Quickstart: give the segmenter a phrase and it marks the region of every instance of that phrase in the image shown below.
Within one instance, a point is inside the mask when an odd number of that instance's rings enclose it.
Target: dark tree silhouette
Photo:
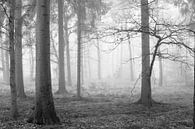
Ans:
[[[37,10],[36,31],[36,99],[34,112],[33,112],[28,120],[28,122],[39,124],[56,124],[60,123],[60,121],[56,114],[53,99],[51,84],[51,80],[50,59],[50,10],[50,0],[37,0]]]

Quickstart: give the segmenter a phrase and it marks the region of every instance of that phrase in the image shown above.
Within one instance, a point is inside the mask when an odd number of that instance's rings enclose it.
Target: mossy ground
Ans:
[[[81,100],[76,99],[73,95],[59,96],[61,95],[54,95],[55,105],[57,113],[60,118],[62,125],[43,126],[31,124],[27,123],[26,121],[29,115],[30,110],[33,106],[34,100],[33,95],[34,93],[30,90],[25,91],[29,97],[25,99],[19,99],[18,102],[20,116],[16,122],[10,118],[10,107],[9,86],[2,86],[0,92],[0,129],[191,129],[193,125],[192,120],[193,111],[192,110],[192,98],[193,92],[192,87],[174,87],[176,86],[168,87],[158,87],[152,91],[154,91],[153,98],[161,104],[154,104],[150,109],[145,107],[141,105],[133,104],[133,102],[139,98],[139,94],[135,93],[130,99],[130,93],[128,94],[123,93],[119,94],[100,94],[88,95]],[[117,91],[121,93],[121,90]],[[125,90],[126,92],[129,90]]]

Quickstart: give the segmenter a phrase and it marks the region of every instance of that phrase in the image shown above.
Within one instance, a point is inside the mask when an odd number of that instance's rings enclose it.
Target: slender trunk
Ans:
[[[23,69],[22,52],[22,23],[23,19],[21,18],[22,8],[22,1],[20,0],[16,0],[16,5],[15,16],[16,20],[15,29],[15,35],[16,39],[15,48],[15,60],[16,58],[15,65],[16,70],[15,72],[16,82],[17,92],[17,96],[23,98],[27,97],[26,96],[25,92],[24,91],[23,74]]]
[[[71,70],[70,55],[69,41],[68,26],[68,20],[66,16],[65,19],[65,25],[64,23],[65,32],[66,46],[66,51],[67,61],[67,65],[68,79],[68,85],[71,86],[72,86],[72,79]]]
[[[188,65],[186,64],[184,64],[184,71],[183,69],[184,73],[185,85],[188,86]],[[186,50],[185,53],[185,59],[187,63],[188,61],[188,50]],[[186,44],[187,45],[189,46],[189,41],[187,41]],[[190,37],[186,37],[186,41],[188,38]]]
[[[193,129],[195,129],[195,66],[194,68],[194,89],[193,102]],[[195,64],[195,32],[194,34],[194,66]]]
[[[158,60],[159,58],[159,86],[162,87],[163,85],[163,70],[162,63],[161,54],[160,54]],[[159,52],[160,53],[160,49]]]
[[[91,80],[91,69],[90,56],[90,49],[88,44],[87,43],[87,48],[88,60],[88,70],[89,76],[89,80]]]
[[[131,43],[130,39],[131,41],[129,34],[128,37],[128,41],[129,47],[129,51],[130,65],[130,79],[132,83],[134,80],[134,76],[133,65],[132,54]]]
[[[123,45],[121,41],[120,48],[121,46],[120,51],[120,76],[122,75],[122,71],[123,67],[122,69],[123,65]]]
[[[101,80],[101,57],[100,46],[98,36],[97,34],[97,48],[98,62],[98,79]]]
[[[84,75],[85,76],[84,72],[85,68],[84,65],[85,67],[85,57],[84,53],[85,49],[84,51],[84,47],[85,46],[81,47],[81,83],[82,85],[80,86],[84,85],[85,82],[84,77],[85,79]],[[82,39],[81,42],[82,44]]]
[[[149,13],[148,0],[141,0],[141,18],[142,32],[143,30],[142,37],[142,72],[141,89],[141,96],[140,103],[148,107],[152,106],[152,102],[151,87],[151,83],[150,66],[150,49],[149,34],[143,32],[149,32]]]
[[[10,75],[10,64],[9,57],[10,59],[9,51],[5,51],[5,64],[6,62],[4,72],[5,82],[8,84],[10,84],[10,79],[9,81]],[[6,46],[8,47],[7,44]]]
[[[1,49],[1,61],[2,65],[3,77],[3,82],[5,80],[4,75],[5,64],[4,51],[5,50]],[[3,43],[1,43],[1,47],[3,48]],[[1,33],[0,35],[0,39],[2,40]]]
[[[10,67],[9,56],[9,51],[5,50],[3,53],[4,57],[2,59],[4,60],[4,64],[2,65],[4,66],[3,69],[3,79],[6,84],[9,84],[10,82],[9,77],[10,79],[9,74]],[[2,46],[5,47],[8,49],[9,49],[9,46],[7,42]]]
[[[111,73],[113,78],[114,74],[114,50],[111,54],[113,55],[111,55],[112,57],[112,61],[111,64],[112,62],[112,66]]]
[[[163,72],[162,61],[160,47],[158,53],[159,51],[159,59],[158,57],[159,61],[159,85],[160,87],[163,86]],[[159,9],[157,9],[157,13],[156,11],[157,15],[157,21],[159,21]],[[157,8],[160,8],[159,7],[159,0],[156,0],[156,4]],[[157,25],[157,33],[159,33],[159,28]]]
[[[30,55],[29,53],[30,59],[30,76],[31,80],[34,80],[35,76],[34,78],[34,68],[35,70],[34,66],[35,68],[34,63],[35,63],[34,59],[34,55],[33,46],[31,46],[30,49]]]
[[[17,94],[15,80],[15,51],[14,34],[14,27],[15,11],[15,0],[10,0],[8,1],[9,3],[10,9],[9,26],[9,44],[10,60],[10,80],[11,96],[11,109],[12,117],[15,119],[17,119],[18,114],[17,103]]]
[[[4,55],[5,57],[4,51],[6,51],[2,49],[0,50],[1,52],[1,62],[3,75],[3,82],[5,82],[5,79],[6,81],[4,70],[5,72],[5,59]],[[3,41],[2,38],[2,34],[0,34],[0,38],[2,42]],[[4,47],[3,44],[3,42],[0,43],[2,48]]]
[[[56,114],[53,99],[51,84],[51,78],[50,57],[50,26],[49,28],[50,22],[50,0],[37,0],[37,10],[38,14],[37,12],[36,30],[36,98],[35,107],[34,111],[28,120],[28,122],[34,123],[37,124],[48,124],[46,125],[56,124],[60,123],[60,121]]]
[[[80,92],[81,88],[81,1],[78,1],[78,9],[77,16],[78,20],[77,25],[77,40],[78,44],[77,49],[77,97],[80,98],[81,98],[81,90]]]
[[[1,61],[2,65],[1,63],[2,67],[3,77],[2,79],[4,79],[1,81],[6,82],[5,79],[6,81],[5,72],[5,52],[4,51],[6,50],[2,49],[0,50],[1,52]],[[1,13],[0,14],[1,15],[0,22],[0,31],[2,31],[3,21],[4,23],[5,17],[5,16],[3,12]],[[1,39],[0,44],[3,49],[4,47],[3,37],[1,36],[3,36],[1,32],[0,35],[0,41]]]
[[[64,37],[63,22],[63,13],[64,1],[62,0],[58,0],[58,27],[59,33],[58,31],[59,37],[58,35],[59,41],[59,63],[58,61],[59,65],[58,63],[59,73],[59,88],[57,92],[57,93],[62,94],[67,93],[67,91],[65,85],[65,72],[64,57],[65,44],[64,43],[64,39],[63,35]]]

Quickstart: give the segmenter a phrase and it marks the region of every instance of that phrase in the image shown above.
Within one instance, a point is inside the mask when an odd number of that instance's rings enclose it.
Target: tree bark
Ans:
[[[10,80],[11,96],[11,109],[12,117],[15,119],[17,119],[18,115],[17,102],[17,94],[15,80],[15,49],[14,36],[15,36],[14,32],[15,10],[15,0],[11,0],[7,1],[9,2],[10,11],[9,24],[9,44],[10,60]]]
[[[100,81],[102,77],[101,76],[101,59],[100,46],[98,36],[97,34],[97,49],[98,63],[98,78]]]
[[[37,124],[44,124],[49,125],[54,124],[58,124],[61,122],[60,121],[56,114],[53,99],[51,84],[51,80],[50,59],[50,10],[50,0],[37,0],[37,10],[38,14],[37,12],[36,30],[36,98],[35,107],[34,111],[28,120],[28,122],[34,123]]]
[[[68,85],[71,86],[72,86],[72,76],[71,71],[70,56],[69,40],[68,27],[68,20],[66,14],[65,16],[65,22],[64,26],[65,30],[65,34],[66,48],[67,63],[68,80]]]
[[[87,58],[88,68],[88,72],[89,80],[91,80],[91,69],[90,56],[90,47],[88,43],[87,45],[87,56],[88,60]]]
[[[162,87],[163,85],[163,70],[162,63],[161,54],[160,54],[158,60],[159,58],[159,86]],[[160,51],[159,49],[159,53],[161,53]]]
[[[15,48],[15,60],[16,58],[15,66],[16,70],[15,72],[17,92],[17,96],[21,98],[25,98],[26,96],[25,92],[24,91],[23,74],[23,69],[22,52],[22,22],[23,20],[21,16],[22,10],[22,1],[20,0],[16,0],[15,19],[16,17],[15,28],[15,35],[16,39]]]
[[[9,55],[9,51],[7,50],[3,50],[3,52],[2,52],[4,56],[2,59],[3,63],[2,61],[3,65],[3,79],[6,84],[10,84],[10,79],[9,81],[10,78],[9,73],[10,75],[9,69],[10,71],[10,64],[9,60],[10,56]],[[2,46],[6,48],[7,49],[9,49],[9,44],[6,40],[5,42]]]
[[[9,52],[3,49],[1,49],[1,59],[2,67],[3,77],[3,81],[4,83],[8,83],[9,81],[9,74],[7,70],[6,72],[6,65],[10,66],[8,65],[10,64],[6,64],[5,59],[5,55],[7,54],[4,54]],[[5,19],[5,17],[3,13],[0,13],[1,17],[0,22],[0,29],[2,29],[3,23]],[[5,44],[8,44],[4,42],[3,43],[2,37],[3,39],[2,34],[1,32],[0,34],[0,39],[2,40],[1,45],[2,48],[5,48]]]
[[[4,72],[4,81],[8,84],[10,84],[10,79],[9,81],[10,75],[10,64],[9,57],[10,59],[9,52],[10,51],[5,51],[5,66],[3,74]],[[6,42],[6,47],[8,47],[7,43]]]
[[[195,66],[194,68],[194,89],[193,102],[193,129],[195,129]],[[195,64],[195,31],[194,33],[194,66]]]
[[[35,69],[34,71],[35,67],[34,64],[35,66],[35,62],[34,55],[33,46],[31,46],[30,49],[30,55],[29,53],[30,59],[30,79],[33,81],[35,77],[34,78],[34,73]]]
[[[64,57],[65,44],[64,43],[64,37],[63,22],[63,15],[64,1],[62,0],[58,0],[58,35],[59,33],[58,37],[59,43],[58,45],[59,47],[58,51],[59,49],[59,59],[58,63],[59,73],[59,88],[57,92],[59,94],[63,94],[67,93],[65,81],[65,72]]]
[[[81,98],[81,13],[82,15],[81,10],[81,1],[78,1],[77,17],[78,21],[77,22],[77,40],[78,44],[77,49],[77,98],[81,99],[79,98]]]
[[[152,102],[151,87],[150,67],[150,50],[149,33],[148,35],[149,29],[149,13],[148,0],[141,0],[141,24],[142,30],[143,32],[141,36],[142,38],[142,72],[141,89],[141,94],[140,103],[148,107],[152,106]]]
[[[0,50],[1,52],[1,62],[3,74],[3,82],[5,79],[4,78],[4,74],[5,64],[5,60],[4,55],[5,57],[4,50],[2,49]],[[3,49],[4,45],[3,47],[3,42],[1,42],[1,46]],[[0,39],[2,39],[2,35],[0,33]]]
[[[129,51],[130,65],[130,79],[132,83],[134,81],[134,77],[133,64],[132,55],[131,42],[130,36],[128,33],[128,37]]]
[[[81,46],[81,86],[84,85],[85,81],[84,79],[86,78],[84,76],[86,75],[84,74],[85,68],[85,51],[83,43]],[[81,40],[81,43],[84,42],[82,38]],[[81,31],[81,33],[82,33],[82,32]]]

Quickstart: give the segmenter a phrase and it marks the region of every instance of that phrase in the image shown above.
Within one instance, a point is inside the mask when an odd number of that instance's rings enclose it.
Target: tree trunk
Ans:
[[[0,50],[1,52],[1,63],[2,67],[3,77],[2,79],[4,79],[1,81],[5,82],[4,72],[5,68],[5,58],[4,49],[2,49]],[[1,42],[0,43],[1,47],[3,48],[4,47],[3,42]],[[2,41],[2,34],[0,32],[0,37],[1,41]]]
[[[9,81],[10,75],[10,64],[9,57],[10,59],[9,52],[10,51],[5,51],[5,66],[3,74],[4,72],[4,81],[8,84],[10,84],[10,79]],[[7,49],[8,47],[8,45],[6,44]]]
[[[65,18],[65,22],[64,26],[65,30],[65,34],[66,48],[67,63],[68,80],[68,85],[71,86],[72,86],[72,78],[71,71],[70,56],[69,40],[68,27],[68,20],[66,16]]]
[[[30,59],[30,79],[33,81],[35,77],[34,76],[34,71],[35,68],[34,63],[35,63],[34,59],[35,61],[34,56],[33,46],[31,46],[30,49],[30,55],[29,53]]]
[[[102,77],[101,76],[101,59],[100,46],[98,36],[97,34],[97,48],[98,62],[98,78],[100,81]]]
[[[2,49],[0,50],[1,52],[1,62],[3,75],[3,81],[5,81],[4,73],[5,65],[5,59],[4,55],[5,57],[4,50]],[[1,46],[3,49],[4,45],[3,47],[3,42],[1,42]],[[0,33],[0,38],[2,41],[2,35]]]
[[[56,124],[60,123],[60,121],[56,114],[53,99],[51,84],[51,80],[50,59],[50,26],[50,0],[37,0],[37,10],[38,14],[37,12],[36,30],[36,100],[35,107],[34,111],[28,120],[28,122],[31,122],[37,124]]]
[[[162,61],[160,47],[158,53],[159,51],[159,59],[158,57],[159,61],[159,86],[162,87],[163,85],[163,72]],[[158,8],[156,12],[157,14],[156,13],[157,21],[158,23],[159,19],[159,0],[156,0],[156,4],[157,8]],[[157,33],[159,33],[159,28],[157,25]]]
[[[15,80],[15,50],[14,35],[15,37],[14,32],[14,27],[15,11],[15,0],[10,0],[9,1],[8,0],[10,9],[9,26],[9,44],[10,60],[10,80],[11,96],[11,109],[12,117],[15,119],[17,119],[18,114],[17,103],[17,94]]]
[[[2,54],[3,53],[2,55],[4,55],[2,59],[3,67],[3,81],[7,84],[11,83],[10,82],[9,78],[10,78],[9,74],[10,66],[9,57],[10,59],[9,55],[9,51],[7,50],[3,50]],[[9,44],[6,40],[5,42],[2,46],[6,48],[7,49],[9,49]]]
[[[111,73],[113,78],[114,76],[114,69],[115,71],[114,64],[115,66],[114,61],[114,51],[112,51],[111,54],[112,58],[111,56],[112,60],[112,63],[111,61],[112,66]]]
[[[195,66],[194,69],[194,89],[193,102],[193,111],[194,109],[193,114],[193,129],[195,129]],[[194,33],[194,66],[195,64],[195,31]]]
[[[88,43],[87,45],[87,55],[88,61],[87,59],[88,63],[87,61],[88,65],[88,72],[89,80],[91,80],[91,69],[90,56],[90,47]]]
[[[84,72],[85,68],[84,65],[85,67],[85,60],[84,62],[85,58],[85,55],[84,50],[85,52],[84,48],[84,44],[83,46],[81,45],[81,86],[84,85],[85,82],[84,77],[85,79],[84,75],[85,76]],[[81,40],[81,44],[82,44],[82,38]],[[81,31],[81,33],[82,33],[82,32]]]
[[[23,74],[23,69],[22,52],[22,22],[23,20],[21,16],[22,10],[22,1],[20,0],[16,0],[16,5],[15,16],[16,20],[15,29],[15,35],[16,39],[15,48],[15,60],[16,58],[15,66],[16,70],[15,72],[17,92],[17,96],[21,98],[25,98],[26,96],[25,92],[24,91]]]
[[[58,31],[59,37],[58,35],[59,42],[59,46],[58,44],[59,48],[59,60],[58,64],[59,72],[59,88],[57,92],[57,93],[62,94],[68,93],[67,92],[65,84],[65,72],[64,57],[65,44],[64,43],[64,37],[63,22],[63,13],[64,1],[62,0],[58,0]]]
[[[123,65],[123,43],[121,41],[120,45],[121,49],[120,47],[120,66],[119,77],[122,77]]]
[[[77,22],[77,40],[78,44],[77,49],[77,96],[80,100],[81,96],[81,1],[78,1],[77,17],[78,21]]]
[[[149,34],[146,33],[149,32],[149,13],[148,0],[141,0],[141,24],[143,33],[142,34],[142,72],[141,89],[141,94],[140,103],[148,107],[152,106],[152,102],[151,87],[150,67],[150,47],[149,38]]]
[[[163,70],[162,63],[161,54],[160,54],[158,60],[159,58],[159,86],[162,87],[163,85]],[[160,49],[159,52],[160,53]]]
[[[128,37],[129,51],[130,65],[130,79],[132,83],[134,80],[134,76],[133,65],[132,52],[131,45],[131,41],[129,40],[131,40],[129,35],[128,33]]]

